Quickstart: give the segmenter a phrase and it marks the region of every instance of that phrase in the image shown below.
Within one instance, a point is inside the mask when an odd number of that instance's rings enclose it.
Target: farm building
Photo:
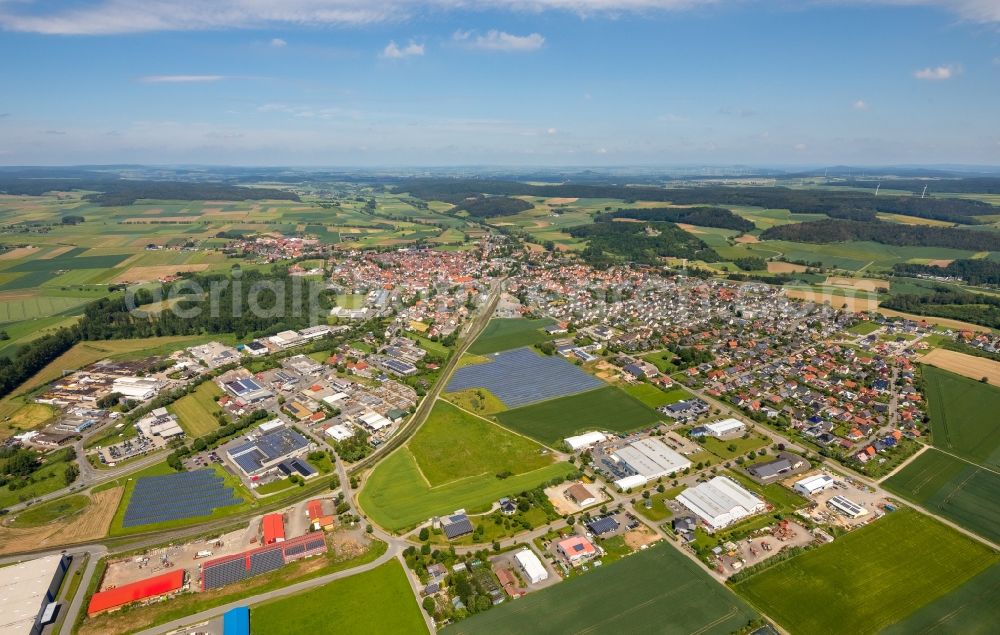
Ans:
[[[548,578],[548,572],[534,552],[527,548],[515,554],[514,558],[530,582],[536,584],[545,580]]]
[[[287,427],[279,426],[271,429],[260,436],[228,450],[229,457],[247,476],[258,476],[275,468],[286,459],[290,459],[301,453],[310,446],[310,442],[301,434]]]
[[[473,526],[469,518],[463,510],[458,510],[452,515],[441,519],[441,528],[447,538],[450,540],[469,534],[473,532]]]
[[[185,571],[181,568],[173,571],[118,587],[96,593],[92,596],[88,608],[88,615],[92,616],[109,610],[113,610],[134,602],[155,598],[179,592],[184,586]]]
[[[284,520],[282,514],[278,513],[264,515],[262,522],[262,528],[263,544],[268,545],[285,541],[285,537]]]
[[[838,495],[830,498],[827,502],[827,506],[831,509],[846,516],[853,519],[857,519],[863,517],[870,512],[864,507],[842,496]]]
[[[594,494],[581,483],[575,483],[564,491],[565,496],[575,502],[579,507],[583,508],[595,504],[598,500]]]
[[[574,452],[591,447],[606,440],[607,436],[602,433],[594,431],[579,435],[565,438],[564,441],[570,448]]]
[[[623,490],[638,486],[661,477],[666,477],[682,471],[691,466],[690,461],[670,448],[660,440],[652,438],[643,438],[613,452],[612,456],[625,470],[633,475],[644,479],[641,483],[636,479],[619,479],[615,484]],[[625,487],[620,481],[628,481]]]
[[[717,438],[742,434],[746,431],[746,425],[742,422],[733,418],[729,418],[723,420],[702,425],[692,429],[689,435],[693,437],[710,436]]]
[[[598,550],[588,539],[582,536],[573,536],[557,543],[557,551],[572,564],[584,561],[594,557],[598,555]]]
[[[0,632],[4,635],[36,635],[41,632],[46,621],[43,617],[52,610],[46,610],[54,601],[69,565],[69,558],[61,555],[53,555],[23,562],[3,568],[3,575],[0,579],[0,606],[4,607],[0,615]]]
[[[809,496],[824,490],[834,485],[834,480],[831,476],[824,474],[820,474],[807,477],[796,482],[793,486],[794,490],[802,494]]]
[[[723,476],[718,476],[706,482],[686,489],[675,499],[700,518],[713,529],[723,528],[751,515],[762,512],[766,509],[767,504],[731,479]]]

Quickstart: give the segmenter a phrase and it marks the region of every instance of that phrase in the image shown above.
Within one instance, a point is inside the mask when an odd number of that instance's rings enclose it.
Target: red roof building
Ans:
[[[127,604],[179,591],[183,587],[185,571],[181,568],[164,574],[96,593],[92,596],[88,608],[88,615],[92,616],[102,612],[118,608]]]
[[[285,541],[285,535],[283,517],[281,514],[268,514],[263,517],[262,525],[263,537],[263,544],[268,545]]]

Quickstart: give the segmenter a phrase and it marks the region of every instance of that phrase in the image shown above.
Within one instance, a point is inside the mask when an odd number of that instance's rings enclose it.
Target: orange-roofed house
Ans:
[[[285,541],[285,532],[282,514],[269,514],[264,516],[262,522],[263,544],[268,545]]]
[[[181,590],[184,584],[185,571],[181,568],[167,573],[96,593],[91,598],[88,608],[88,615],[92,616],[107,611],[116,609],[130,603],[153,598],[177,592]]]
[[[597,548],[586,538],[582,536],[573,536],[557,543],[557,551],[572,564],[590,559],[598,554]]]
[[[325,530],[332,528],[334,524],[334,520],[332,516],[325,514],[323,507],[322,501],[318,500],[313,500],[308,502],[307,507],[307,513],[313,526]]]

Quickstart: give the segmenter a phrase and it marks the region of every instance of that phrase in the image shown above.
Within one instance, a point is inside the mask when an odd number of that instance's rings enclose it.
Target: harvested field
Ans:
[[[920,359],[921,362],[958,374],[971,379],[979,380],[984,377],[988,378],[991,385],[1000,387],[1000,362],[945,349],[934,349]]]
[[[735,239],[735,242],[741,244],[755,244],[761,242],[757,237],[751,234],[743,234]]]
[[[690,233],[695,234],[705,234],[705,231],[694,226],[689,224],[683,223],[675,223],[678,227]]]
[[[33,254],[39,250],[39,247],[30,246],[26,247],[19,247],[6,252],[0,253],[0,260],[10,260],[24,258]]]
[[[186,265],[182,264],[174,265],[136,266],[130,268],[115,278],[114,282],[122,283],[127,282],[148,282],[156,280],[162,277],[172,275],[181,272],[198,272],[203,271],[209,267],[208,263]]]
[[[878,300],[874,298],[862,297],[851,297],[835,295],[818,291],[794,290],[790,290],[785,293],[790,298],[821,303],[828,301],[835,308],[843,308],[855,312],[873,311],[878,310]]]
[[[949,266],[955,260],[941,259],[932,259],[934,260],[929,260],[926,264],[930,266],[934,266],[943,268]]]
[[[767,264],[767,272],[777,274],[790,273],[798,273],[805,272],[808,268],[802,265],[778,261],[769,261]]]
[[[0,554],[8,554],[48,547],[56,547],[103,538],[107,533],[118,506],[124,487],[117,487],[91,495],[91,504],[77,516],[39,527],[27,529],[18,529],[7,527],[0,527]]]
[[[573,197],[556,197],[554,198],[549,198],[546,202],[550,205],[563,205],[573,203],[578,201],[580,199]]]
[[[890,285],[887,281],[876,279],[868,279],[860,278],[860,279],[840,277],[828,277],[825,284],[850,288],[861,291],[874,292],[878,289],[888,289]]]

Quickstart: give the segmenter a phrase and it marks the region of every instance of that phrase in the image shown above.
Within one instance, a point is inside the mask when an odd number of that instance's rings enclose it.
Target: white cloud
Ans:
[[[857,99],[853,104],[853,108],[857,110],[867,110],[871,107],[866,101],[862,99]]]
[[[794,150],[799,151],[803,151],[808,149],[808,148],[807,144],[803,143],[798,143],[793,146]]]
[[[225,79],[225,76],[219,75],[153,75],[140,78],[142,83],[205,83],[216,82]]]
[[[558,133],[558,130],[555,128],[548,128],[545,132],[549,135],[554,135]]]
[[[961,68],[951,65],[942,65],[935,67],[929,67],[917,70],[913,74],[916,79],[930,81],[943,81],[948,80],[961,72]]]
[[[263,2],[259,0],[81,0],[67,7],[65,3],[0,2],[0,26],[8,30],[46,34],[96,35],[164,31],[219,30],[238,28],[262,28],[279,25],[304,26],[331,25],[350,26],[403,21],[419,16],[443,11],[504,10],[519,12],[563,11],[583,16],[615,16],[628,12],[634,13],[693,10],[700,7],[739,4],[742,0],[283,0],[279,2]],[[904,6],[935,6],[950,11],[966,21],[985,23],[1000,23],[1000,4],[995,0],[825,0],[825,4]],[[757,4],[771,3],[775,0],[756,0]]]
[[[425,48],[423,44],[418,44],[411,40],[406,46],[401,47],[394,41],[390,41],[382,51],[380,57],[387,59],[401,59],[414,56],[423,56],[425,52]]]
[[[273,48],[283,48],[287,46],[287,41],[281,38],[274,38],[270,40],[269,45]]]
[[[493,29],[484,34],[478,34],[473,31],[456,31],[453,36],[453,40],[460,43],[469,48],[492,51],[511,52],[529,52],[538,50],[545,44],[545,38],[537,33],[520,36]]]

